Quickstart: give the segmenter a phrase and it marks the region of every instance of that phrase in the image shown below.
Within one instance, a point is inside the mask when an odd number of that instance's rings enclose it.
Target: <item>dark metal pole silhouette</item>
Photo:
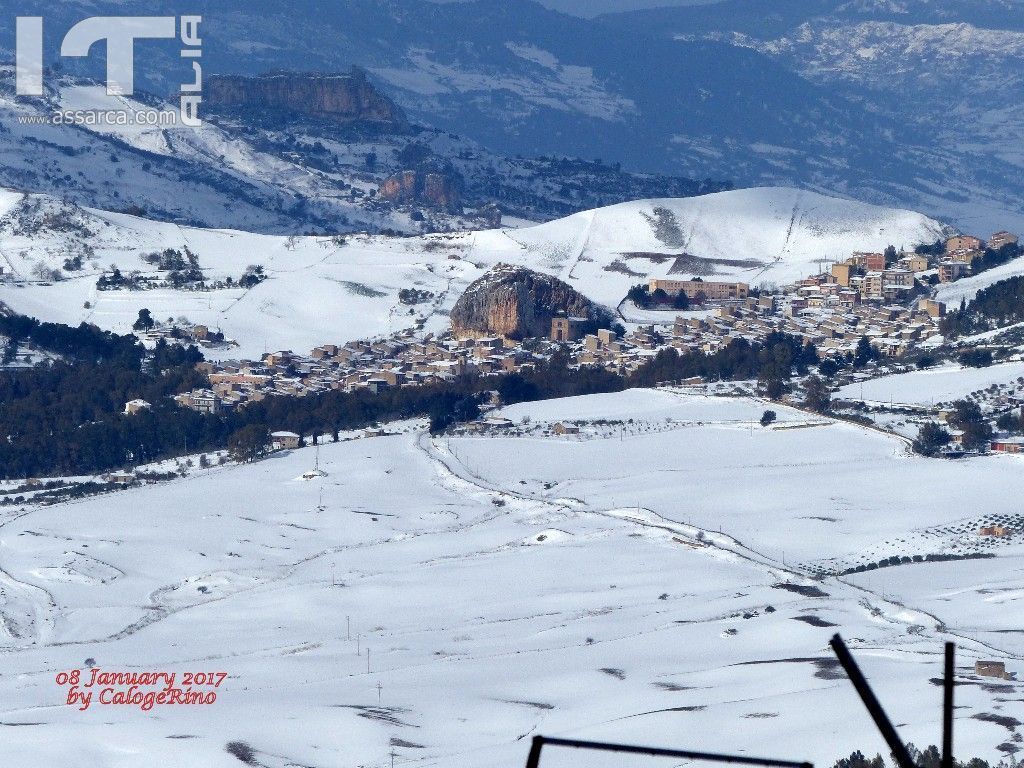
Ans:
[[[953,768],[954,763],[953,756],[953,729],[954,707],[955,644],[948,641],[945,645],[943,721],[942,768]]]
[[[526,768],[538,768],[542,749],[545,745],[613,752],[640,754],[646,755],[749,765],[766,766],[773,768],[813,768],[812,763],[759,758],[753,757],[668,749],[639,746],[535,736],[527,759]]]
[[[885,712],[860,670],[840,635],[836,633],[830,642],[832,648],[888,745],[893,756],[900,768],[915,768],[915,764]]]

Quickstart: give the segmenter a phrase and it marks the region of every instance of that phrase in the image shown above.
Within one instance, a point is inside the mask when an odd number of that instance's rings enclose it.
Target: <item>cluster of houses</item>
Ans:
[[[274,396],[307,396],[334,390],[349,392],[364,389],[376,394],[388,388],[448,382],[465,373],[490,374],[530,371],[565,344],[577,364],[599,364],[623,374],[633,371],[666,344],[665,336],[649,326],[639,328],[621,338],[611,329],[584,336],[577,332],[583,323],[573,318],[557,317],[552,320],[550,338],[518,341],[502,337],[455,338],[451,337],[417,339],[411,330],[378,341],[355,341],[343,345],[327,344],[316,347],[307,356],[288,351],[271,352],[258,361],[247,360],[199,363],[196,368],[208,376],[210,387],[176,395],[177,404],[205,413],[215,413]]]
[[[205,413],[215,413],[274,396],[307,396],[332,390],[351,391],[364,388],[376,394],[388,388],[446,382],[466,373],[497,374],[531,370],[559,348],[567,348],[574,364],[599,366],[624,376],[634,372],[665,346],[713,353],[740,337],[754,342],[778,330],[805,338],[824,352],[853,350],[862,335],[889,356],[900,354],[912,344],[935,335],[937,314],[924,305],[914,310],[863,305],[844,312],[828,309],[795,311],[790,307],[782,308],[774,296],[763,296],[727,303],[699,317],[678,317],[671,329],[641,325],[622,336],[607,328],[583,335],[583,322],[564,317],[553,318],[549,338],[518,341],[501,337],[415,339],[411,331],[381,340],[319,345],[306,356],[289,351],[271,352],[258,361],[199,362],[197,368],[208,376],[210,387],[181,394],[174,399],[181,405]]]
[[[175,343],[194,344],[198,346],[208,348],[237,346],[236,341],[224,337],[223,333],[206,325],[192,323],[180,317],[177,321],[169,319],[166,323],[156,322],[151,329],[136,332],[136,335],[146,348],[152,349],[162,340],[168,343]]]
[[[837,285],[837,294],[845,301],[878,301],[904,303],[920,291],[935,283],[949,283],[970,275],[975,261],[983,256],[985,247],[995,250],[1018,243],[1018,236],[1003,230],[991,235],[987,242],[971,235],[960,235],[946,239],[943,253],[936,255],[917,253],[900,253],[891,258],[882,253],[855,253],[848,259],[833,265],[824,283]]]
[[[947,238],[942,254],[855,252],[849,258],[832,264],[830,269],[808,277],[789,287],[776,300],[794,311],[823,308],[838,309],[851,309],[862,303],[907,305],[920,294],[929,294],[931,285],[955,281],[971,274],[973,262],[983,256],[985,247],[994,250],[1018,243],[1018,236],[1003,230],[993,234],[986,242],[969,234]],[[714,304],[743,302],[752,292],[747,284],[739,282],[714,282],[695,278],[687,280],[651,279],[648,286],[649,293],[661,292],[670,297],[684,294],[692,301]]]
[[[961,235],[947,239],[942,255],[931,255],[920,253],[891,253],[855,252],[849,258],[831,265],[829,270],[802,280],[787,290],[787,304],[795,309],[826,307],[853,307],[863,302],[906,305],[919,294],[927,292],[932,284],[951,282],[970,275],[975,261],[983,256],[985,247],[995,250],[1018,243],[1018,236],[1003,230],[991,235],[987,242],[973,236]],[[748,288],[742,284],[708,283],[714,290],[695,288],[706,296],[745,298]],[[660,288],[670,294],[681,289],[670,281],[651,280],[651,289]],[[686,289],[687,296],[693,297],[690,289]]]
[[[927,292],[934,283],[948,283],[970,275],[973,263],[984,255],[985,247],[995,250],[1018,243],[1018,237],[1008,232],[996,232],[985,242],[974,236],[962,235],[946,239],[943,254],[931,255],[920,253],[893,253],[888,257],[883,253],[856,252],[846,260],[832,264],[830,270],[801,281],[791,289],[797,305],[802,307],[835,306],[851,307],[862,302],[906,305],[919,294]]]
[[[945,314],[946,306],[929,297],[932,284],[956,280],[970,274],[973,262],[984,254],[985,247],[995,250],[1018,243],[1018,236],[1004,231],[993,234],[986,242],[966,234],[946,240],[942,254],[854,252],[850,257],[775,294],[752,296],[748,285],[744,283],[651,279],[649,292],[661,291],[670,297],[684,292],[690,300],[697,297],[714,311],[707,315],[678,318],[667,343],[682,349],[700,349],[712,353],[737,337],[755,340],[777,330],[805,338],[824,356],[852,351],[861,337],[866,337],[883,357],[898,358],[920,344],[939,341],[938,322]]]
[[[859,253],[774,294],[752,291],[745,283],[652,279],[648,289],[700,299],[704,311],[678,316],[671,327],[649,325],[637,327],[623,336],[609,329],[586,334],[586,318],[554,317],[548,338],[519,341],[501,337],[457,338],[451,335],[419,338],[410,330],[380,340],[321,345],[305,355],[287,351],[273,352],[256,361],[203,362],[197,367],[209,377],[210,387],[176,396],[179,404],[209,414],[273,396],[305,396],[333,390],[351,391],[363,388],[375,393],[391,387],[412,386],[448,381],[465,373],[491,374],[530,370],[559,347],[568,349],[574,364],[600,366],[622,375],[633,372],[664,347],[713,353],[737,338],[757,341],[776,331],[802,337],[824,356],[852,352],[863,336],[886,358],[898,358],[917,346],[940,342],[938,323],[945,313],[945,305],[927,296],[927,285],[966,274],[950,264],[970,265],[985,245],[979,238],[960,236],[947,240],[944,255]],[[989,248],[1017,242],[1016,236],[1002,231],[989,238]],[[191,338],[203,339],[204,326],[187,326]]]
[[[944,312],[944,304],[925,298],[912,308],[893,305],[854,304],[850,306],[819,305],[808,307],[799,300],[784,301],[775,296],[760,296],[735,305],[718,307],[710,317],[677,318],[673,330],[671,345],[681,349],[698,348],[709,353],[716,351],[738,337],[755,342],[773,332],[782,332],[798,337],[815,346],[822,357],[853,352],[862,336],[884,357],[900,357],[916,345],[938,336],[937,320]]]
[[[210,387],[176,396],[178,404],[206,413],[214,413],[274,396],[308,396],[333,390],[350,391],[365,389],[377,394],[390,387],[425,385],[449,381],[467,372],[492,373],[508,372],[533,365],[541,357],[518,346],[510,347],[500,338],[454,339],[415,338],[411,330],[375,341],[355,341],[343,345],[323,344],[305,355],[283,350],[267,354],[259,361],[245,360],[201,363],[196,367],[208,376]]]

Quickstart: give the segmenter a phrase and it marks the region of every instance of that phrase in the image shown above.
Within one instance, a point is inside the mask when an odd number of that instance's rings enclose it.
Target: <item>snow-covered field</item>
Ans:
[[[846,258],[855,250],[880,250],[889,244],[910,246],[937,238],[941,225],[917,213],[882,208],[791,189],[763,187],[691,198],[624,203],[532,227],[407,238],[348,236],[344,242],[328,237],[287,238],[224,230],[204,230],[101,211],[76,208],[45,197],[0,191],[0,265],[15,278],[32,280],[38,264],[58,269],[69,256],[82,256],[83,267],[58,283],[0,284],[0,300],[20,312],[73,325],[85,320],[122,333],[129,331],[140,309],[147,306],[158,319],[181,316],[217,328],[241,343],[231,356],[254,356],[279,347],[304,352],[319,344],[371,337],[411,328],[421,319],[429,331],[447,328],[447,313],[468,284],[499,262],[520,264],[560,277],[594,300],[613,308],[619,304],[630,287],[651,277],[692,276],[698,268],[707,275],[759,283],[784,283],[815,271],[820,260]],[[122,272],[154,272],[141,256],[171,247],[194,252],[208,280],[238,278],[249,263],[263,265],[270,279],[251,290],[227,289],[200,292],[177,290],[96,291],[96,277],[116,265]],[[434,293],[434,300],[412,308],[399,303],[398,290],[412,287]],[[697,258],[678,265],[675,257],[684,252]]]
[[[1018,729],[991,721],[991,715],[1024,718],[1018,682],[973,679],[973,660],[994,657],[1019,672],[1024,643],[1012,625],[1023,551],[1013,538],[986,561],[902,566],[847,579],[808,580],[801,564],[1009,505],[1019,484],[1020,462],[1009,456],[948,463],[912,457],[892,438],[776,406],[780,423],[764,429],[755,423],[764,403],[666,391],[636,391],[510,407],[512,420],[604,422],[580,435],[430,438],[416,433],[324,445],[318,454],[325,478],[301,480],[315,460],[312,448],[279,455],[254,465],[198,471],[190,478],[64,505],[5,511],[0,528],[3,652],[0,673],[5,765],[239,765],[225,745],[245,741],[260,766],[368,766],[409,765],[501,767],[522,764],[534,733],[811,759],[824,766],[854,750],[885,752],[867,714],[831,659],[826,640],[838,629],[847,638],[906,739],[922,746],[939,740],[941,642],[951,636],[961,644],[957,718],[959,754],[996,758]],[[111,671],[227,672],[214,704],[190,707],[66,706],[56,674],[92,664]],[[552,766],[598,764],[580,755],[551,753]]]
[[[969,368],[951,364],[906,373],[883,376],[860,383],[852,383],[841,388],[835,395],[843,399],[885,403],[920,405],[932,405],[950,402],[995,384],[1009,384],[1024,376],[1024,362],[1006,362],[982,368]]]

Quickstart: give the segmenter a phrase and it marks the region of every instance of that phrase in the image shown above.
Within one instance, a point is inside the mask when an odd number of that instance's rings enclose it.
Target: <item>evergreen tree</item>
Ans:
[[[148,331],[154,327],[155,323],[148,308],[143,308],[139,310],[137,319],[133,325],[133,329],[137,331]]]
[[[825,413],[829,411],[831,406],[831,394],[829,389],[824,380],[817,376],[810,376],[804,384],[805,393],[804,404],[807,408],[819,413]]]
[[[266,427],[258,424],[249,424],[240,428],[231,434],[228,440],[228,448],[231,455],[235,460],[245,462],[253,461],[266,453],[269,447],[269,432]]]
[[[918,435],[912,446],[914,451],[925,456],[934,456],[938,454],[941,448],[949,443],[951,439],[950,433],[935,422],[926,422],[919,429]]]
[[[878,351],[871,345],[867,336],[862,335],[858,341],[854,354],[853,365],[856,368],[862,368],[872,361],[878,359]]]

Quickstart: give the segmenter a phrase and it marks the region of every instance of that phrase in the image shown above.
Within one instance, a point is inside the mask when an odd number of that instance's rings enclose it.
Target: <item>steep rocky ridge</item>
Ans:
[[[404,112],[392,101],[373,86],[360,68],[355,68],[348,74],[326,74],[285,72],[256,77],[236,75],[217,75],[207,79],[204,96],[207,106],[215,110],[219,108],[237,108],[288,112],[325,119],[343,124],[364,123],[387,127],[400,131],[406,130],[409,126]]]

